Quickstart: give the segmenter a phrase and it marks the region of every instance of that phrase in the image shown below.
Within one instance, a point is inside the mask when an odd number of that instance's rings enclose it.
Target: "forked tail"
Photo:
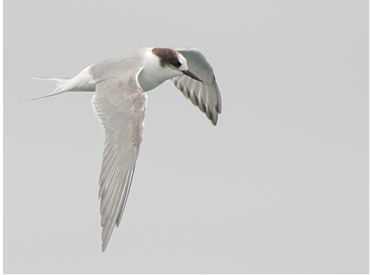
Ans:
[[[66,85],[71,79],[72,78],[61,78],[49,77],[51,78],[45,77],[32,77],[32,79],[41,80],[57,81],[56,82],[56,88],[53,93],[43,96],[35,98],[26,101],[30,101],[44,98],[49,97],[63,93],[68,91],[65,89],[64,89]]]
[[[45,77],[32,77],[32,79],[43,80],[49,80],[56,81],[56,88],[53,93],[43,96],[31,99],[25,101],[17,102],[18,103],[36,100],[45,98],[60,94],[68,91],[75,92],[94,92],[96,88],[96,83],[90,73],[90,66],[89,66],[83,70],[77,75],[73,78],[67,78]],[[12,104],[8,104],[4,106],[11,105]]]
[[[57,81],[56,86],[56,88],[53,93],[43,96],[23,101],[7,104],[3,105],[6,106],[22,103],[45,98],[53,96],[66,92],[66,91],[64,88],[69,81],[71,79],[65,78],[61,78],[49,77],[51,78],[45,77],[30,77],[33,79],[40,80],[44,80]]]
[[[32,79],[39,80],[43,80],[56,81],[56,89],[55,89],[53,94],[57,92],[61,92],[66,85],[69,80],[71,80],[71,78],[65,78],[47,77],[31,77]]]

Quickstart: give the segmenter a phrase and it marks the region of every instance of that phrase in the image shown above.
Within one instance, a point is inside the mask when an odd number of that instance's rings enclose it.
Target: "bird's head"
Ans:
[[[152,49],[153,54],[155,55],[159,58],[160,66],[165,69],[170,69],[174,71],[175,71],[176,75],[181,75],[183,74],[188,76],[198,81],[203,82],[200,78],[199,78],[188,68],[187,61],[183,55],[176,51],[171,49],[165,48],[156,48]]]

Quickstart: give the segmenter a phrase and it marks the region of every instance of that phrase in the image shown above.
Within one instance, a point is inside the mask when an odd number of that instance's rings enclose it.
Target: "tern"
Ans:
[[[45,80],[53,80],[57,82],[55,91],[51,94],[36,99],[48,97],[67,92],[90,91],[95,92],[92,101],[93,108],[101,123],[105,134],[105,138],[99,182],[99,193],[102,234],[102,251],[105,251],[115,225],[119,226],[127,200],[132,181],[139,150],[143,137],[145,112],[147,103],[147,92],[155,88],[167,80],[171,81],[183,94],[187,98],[204,113],[212,123],[216,126],[218,116],[221,112],[221,97],[212,68],[202,53],[195,48],[143,48],[104,59],[87,67],[73,78],[35,78]]]

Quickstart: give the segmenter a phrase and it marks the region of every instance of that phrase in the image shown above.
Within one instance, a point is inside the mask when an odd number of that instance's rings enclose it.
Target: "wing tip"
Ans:
[[[105,251],[107,247],[108,242],[103,242],[102,245],[101,250],[102,248],[102,252],[106,252]]]
[[[211,121],[214,126],[218,125],[217,124],[218,116],[216,113],[216,117],[215,115]]]

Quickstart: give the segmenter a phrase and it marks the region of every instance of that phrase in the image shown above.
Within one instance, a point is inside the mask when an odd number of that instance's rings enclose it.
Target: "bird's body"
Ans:
[[[221,111],[221,102],[220,95],[211,66],[197,49],[193,48],[163,49],[157,48],[144,48],[108,58],[91,65],[86,68],[73,78],[69,79],[53,78],[47,79],[57,81],[55,92],[47,96],[74,91],[95,91],[92,102],[94,110],[101,121],[105,135],[105,142],[99,184],[100,184],[99,197],[102,201],[100,206],[102,233],[102,250],[105,250],[115,225],[119,226],[127,199],[132,180],[139,149],[143,136],[145,110],[147,102],[146,92],[153,89],[169,79],[188,98],[216,125],[218,115]]]

